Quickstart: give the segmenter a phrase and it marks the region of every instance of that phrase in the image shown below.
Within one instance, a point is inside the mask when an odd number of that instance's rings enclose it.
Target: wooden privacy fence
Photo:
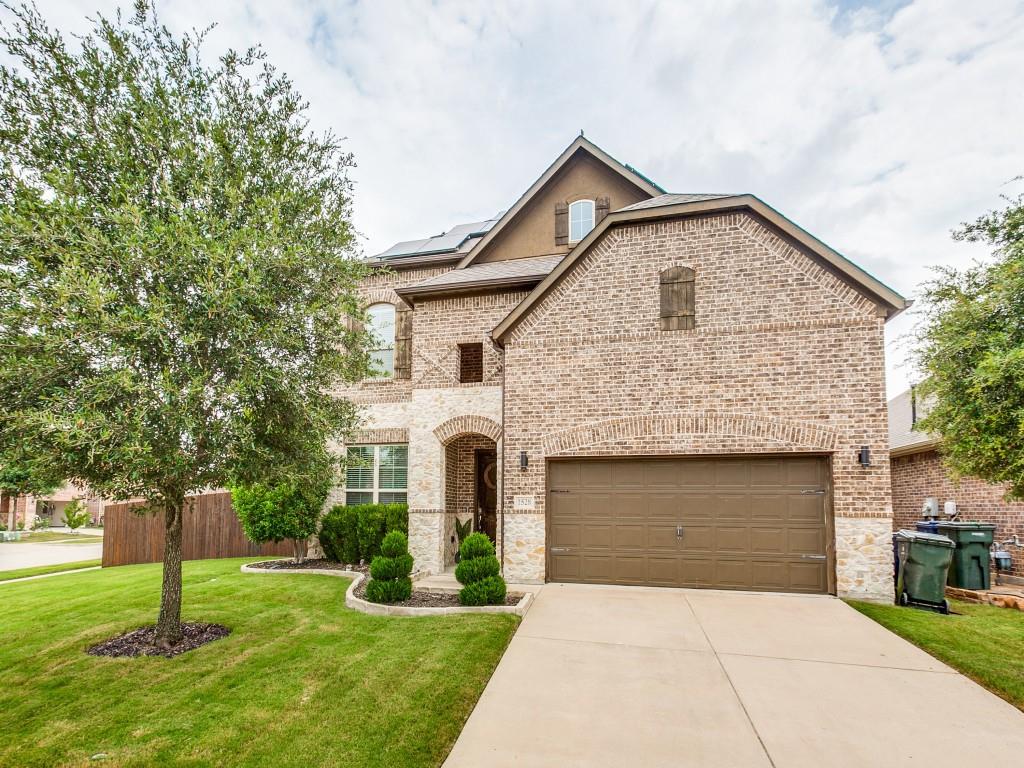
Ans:
[[[257,545],[247,539],[232,507],[229,492],[214,492],[188,498],[183,515],[183,560],[189,560],[266,555],[270,556],[293,555],[293,546],[290,541]],[[104,513],[104,527],[102,565],[106,567],[140,563],[161,562],[163,558],[165,521],[162,512],[138,514],[135,510],[142,506],[141,501],[106,505]]]

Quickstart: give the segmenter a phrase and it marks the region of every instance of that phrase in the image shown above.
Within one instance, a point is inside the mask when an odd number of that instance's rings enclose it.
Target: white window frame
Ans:
[[[372,494],[371,502],[358,502],[362,503],[379,503],[380,494],[405,494],[406,498],[405,502],[393,502],[397,503],[408,503],[408,443],[387,443],[385,444],[355,444],[346,446],[346,459],[350,448],[367,448],[372,449],[373,458],[372,469],[372,480],[371,487],[365,488],[356,488],[348,489],[347,484],[347,467],[345,482],[342,487],[345,498],[345,504],[348,505],[348,493]],[[406,488],[380,488],[380,448],[395,448],[406,448]]]
[[[397,318],[397,308],[388,302],[376,302],[366,307],[367,314],[376,307],[388,307],[391,311],[391,328],[390,339],[378,336],[376,327],[372,329],[375,336],[375,343],[382,344],[369,350],[371,354],[387,351],[391,351],[390,365],[382,365],[374,373],[380,378],[394,378],[394,363],[395,341]]]
[[[596,201],[589,199],[580,199],[569,204],[568,213],[568,225],[569,243],[575,243],[585,238],[588,233],[593,230],[596,225]],[[588,204],[590,211],[590,227],[577,238],[573,238],[573,209],[582,204]]]

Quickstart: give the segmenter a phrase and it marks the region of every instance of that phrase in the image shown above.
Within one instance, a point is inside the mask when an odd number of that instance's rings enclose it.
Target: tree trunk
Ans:
[[[17,497],[7,494],[0,494],[0,515],[6,513],[8,517],[6,524],[8,530],[16,530],[16,505]]]
[[[178,643],[182,637],[180,618],[182,591],[182,528],[183,500],[179,499],[167,502],[165,509],[165,540],[163,564],[163,576],[160,611],[157,624],[156,645],[162,649],[169,649]]]
[[[307,552],[308,539],[293,539],[294,557],[295,563],[303,563]]]

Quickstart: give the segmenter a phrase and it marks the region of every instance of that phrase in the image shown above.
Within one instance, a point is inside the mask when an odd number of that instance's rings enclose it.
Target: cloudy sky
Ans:
[[[213,24],[208,54],[261,42],[272,61],[291,75],[310,102],[314,126],[344,135],[358,163],[355,214],[365,253],[377,253],[396,241],[439,233],[460,222],[487,218],[516,199],[580,130],[614,156],[639,168],[671,192],[752,192],[910,298],[933,264],[968,264],[986,249],[951,241],[951,229],[1024,190],[1013,178],[1024,173],[1024,2],[802,0],[674,2],[543,0],[518,2],[229,0],[163,0],[157,5],[165,24],[176,30]],[[53,24],[69,31],[83,30],[87,14],[116,9],[116,0],[37,0]],[[900,338],[913,326],[912,312],[889,323],[887,351],[890,396],[913,379]]]

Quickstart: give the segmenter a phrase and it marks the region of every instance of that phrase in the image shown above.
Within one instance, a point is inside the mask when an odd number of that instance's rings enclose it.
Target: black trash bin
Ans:
[[[949,571],[948,584],[954,587],[975,590],[988,590],[990,586],[990,548],[994,539],[995,525],[989,523],[952,521],[939,523],[939,532],[953,541],[956,545]]]

